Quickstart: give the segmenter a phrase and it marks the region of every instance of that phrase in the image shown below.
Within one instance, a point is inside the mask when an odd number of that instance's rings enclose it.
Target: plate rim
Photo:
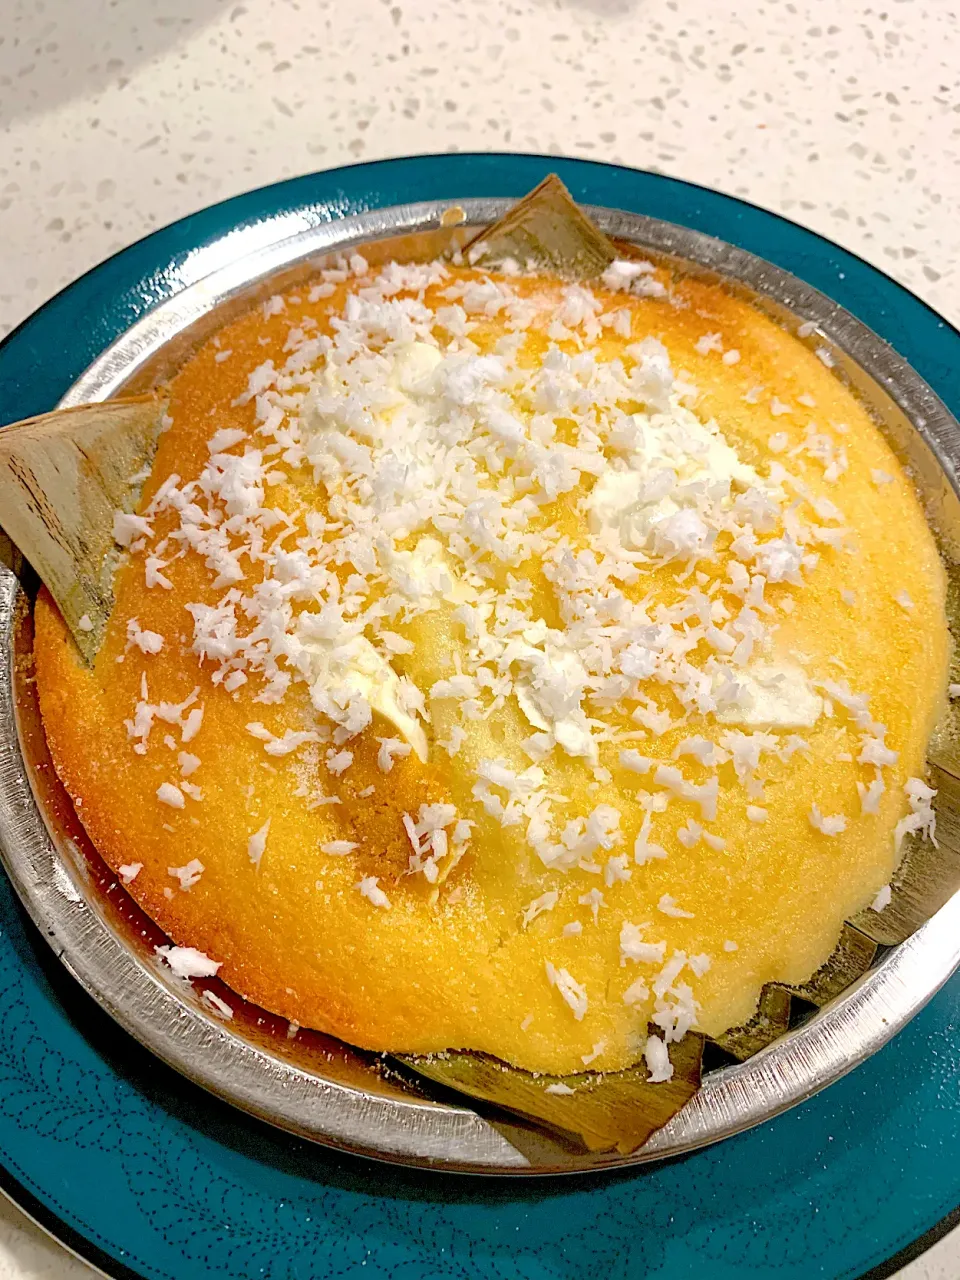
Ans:
[[[109,1280],[148,1280],[142,1272],[133,1269],[111,1256],[41,1201],[24,1183],[0,1163],[0,1195],[46,1237],[72,1258],[90,1268],[93,1274]]]
[[[149,1280],[145,1273],[135,1269],[113,1257],[50,1208],[0,1162],[0,1195],[17,1209],[47,1238],[73,1258],[89,1267],[93,1273],[107,1280]],[[903,1268],[919,1259],[960,1225],[960,1203],[912,1241],[858,1275],[854,1280],[894,1280]]]
[[[75,288],[147,242],[186,225],[212,211],[243,202],[312,179],[369,170],[378,166],[399,166],[411,161],[460,160],[506,161],[521,160],[542,161],[550,171],[568,165],[664,181],[675,187],[702,193],[712,199],[718,198],[734,207],[749,209],[799,231],[832,250],[838,250],[909,297],[912,302],[926,309],[935,320],[960,337],[960,319],[953,321],[881,266],[872,262],[856,249],[850,248],[778,210],[743,196],[732,195],[715,187],[653,169],[579,156],[558,155],[541,152],[481,151],[464,150],[453,153],[426,151],[342,164],[325,169],[311,170],[249,188],[203,206],[155,227],[106,255],[73,277],[13,325],[0,339],[0,350],[46,310]],[[242,218],[236,225],[245,225],[247,220]]]

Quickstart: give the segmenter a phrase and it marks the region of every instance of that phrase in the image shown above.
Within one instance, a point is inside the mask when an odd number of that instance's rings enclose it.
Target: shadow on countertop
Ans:
[[[0,31],[0,95],[5,101],[1,124],[8,126],[16,119],[44,112],[76,97],[123,85],[137,68],[195,34],[236,0],[164,0],[163,4],[142,3],[137,0],[14,0],[4,5]]]

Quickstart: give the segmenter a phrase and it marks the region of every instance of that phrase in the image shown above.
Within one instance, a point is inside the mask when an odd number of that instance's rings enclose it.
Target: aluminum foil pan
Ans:
[[[94,850],[50,765],[31,678],[32,627],[30,591],[0,564],[0,854],[21,900],[67,969],[120,1025],[182,1074],[220,1097],[290,1132],[336,1147],[385,1160],[454,1171],[528,1175],[593,1170],[676,1156],[756,1125],[813,1095],[878,1050],[918,1011],[960,964],[960,901],[947,874],[926,887],[922,913],[927,922],[899,945],[884,949],[872,969],[828,1005],[743,1063],[707,1071],[698,1095],[632,1156],[593,1152],[500,1112],[474,1109],[442,1089],[433,1093],[380,1058],[319,1034],[301,1031],[292,1037],[286,1021],[247,1005],[225,1022],[196,987],[177,979],[157,962],[154,947],[166,940],[120,886]],[[309,275],[326,254],[362,245],[368,259],[429,258],[501,215],[512,201],[484,199],[424,203],[379,210],[320,225],[297,213],[267,219],[197,251],[179,268],[183,289],[133,325],[90,366],[61,401],[62,407],[145,390],[168,377],[208,335],[256,301]],[[875,414],[917,483],[949,569],[960,562],[960,513],[955,469],[960,465],[960,426],[923,380],[871,331],[820,293],[755,256],[691,230],[637,215],[591,207],[588,211],[603,231],[695,273],[723,279],[829,355]],[[930,750],[940,789],[939,829],[946,863],[960,864],[960,757],[951,725]]]

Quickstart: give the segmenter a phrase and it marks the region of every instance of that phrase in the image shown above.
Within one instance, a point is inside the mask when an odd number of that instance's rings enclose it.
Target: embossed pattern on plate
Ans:
[[[67,968],[120,1024],[183,1074],[235,1105],[302,1136],[382,1159],[459,1171],[525,1174],[567,1172],[633,1164],[682,1153],[753,1126],[812,1095],[881,1047],[926,1002],[960,964],[960,894],[949,900],[929,922],[830,1005],[745,1063],[708,1073],[697,1096],[638,1152],[627,1157],[590,1153],[500,1113],[480,1113],[449,1098],[431,1098],[366,1054],[324,1036],[304,1032],[290,1041],[284,1021],[249,1006],[228,1024],[217,1017],[189,984],[179,982],[158,964],[152,947],[163,938],[115,881],[91,846],[51,768],[30,680],[31,624],[29,601],[13,574],[0,566],[0,854],[22,901]],[[305,276],[320,255],[364,244],[369,254],[434,254],[456,233],[440,226],[444,210],[456,204],[465,209],[465,230],[490,222],[512,202],[486,199],[398,206],[319,225],[283,215],[197,251],[182,270],[184,289],[131,327],[96,360],[61,400],[64,406],[142,389],[165,377],[215,328],[263,295]],[[817,326],[812,341],[828,346],[839,368],[875,411],[899,455],[912,469],[948,562],[960,559],[960,515],[955,472],[960,461],[960,427],[925,382],[876,335],[819,292],[751,254],[682,227],[614,210],[589,208],[588,212],[607,233],[694,270],[720,276],[794,329],[805,320]]]

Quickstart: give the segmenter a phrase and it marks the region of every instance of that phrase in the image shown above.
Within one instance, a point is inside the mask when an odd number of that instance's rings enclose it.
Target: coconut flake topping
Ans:
[[[814,460],[833,484],[849,465],[841,442],[773,395],[765,403],[792,428],[770,435],[768,462],[747,463],[717,422],[699,417],[665,347],[651,335],[631,342],[632,311],[608,306],[583,285],[521,294],[504,277],[454,277],[443,264],[387,265],[374,272],[358,254],[309,292],[315,303],[350,276],[352,291],[324,334],[312,323],[291,332],[281,368],[268,360],[251,372],[239,403],[252,405],[256,429],[214,428],[198,478],[165,480],[142,516],[116,513],[113,537],[129,554],[143,554],[146,585],[169,589],[178,559],[201,557],[212,589],[188,606],[191,649],[213,682],[231,693],[250,682],[264,706],[282,702],[295,685],[307,710],[301,727],[275,734],[257,719],[245,726],[271,759],[298,755],[340,779],[353,768],[362,735],[375,745],[378,774],[403,773],[440,749],[450,757],[475,749],[471,729],[507,706],[530,732],[522,744],[528,764],[476,752],[471,817],[444,803],[424,804],[401,818],[410,848],[408,873],[438,887],[463,855],[477,820],[517,829],[543,871],[596,879],[575,901],[589,910],[588,934],[623,883],[666,855],[664,831],[705,858],[724,853],[724,837],[704,827],[717,821],[721,768],[736,776],[748,821],[765,823],[763,759],[787,760],[807,746],[796,733],[843,709],[856,742],[849,756],[875,773],[859,786],[863,814],[875,813],[896,755],[870,714],[868,696],[808,670],[809,659],[777,652],[776,629],[822,557],[847,551],[842,513],[785,468],[793,457]],[[649,924],[622,923],[620,962],[661,967],[633,980],[622,998],[629,1007],[651,999],[664,1038],[649,1037],[645,1053],[652,1081],[672,1075],[666,1045],[695,1023],[697,1004],[683,974],[701,977],[711,962],[645,939]],[[460,636],[448,669],[422,689],[406,674],[407,624],[442,607]],[[645,815],[638,831],[608,802],[578,814],[549,781],[549,757],[592,771],[594,790],[613,782],[636,793]],[[198,688],[179,704],[151,703],[145,677],[127,729],[135,752],[146,755],[156,723],[172,725],[186,745],[203,727]],[[603,277],[607,289],[656,297],[666,292],[648,263],[614,262]],[[934,835],[931,789],[911,778],[897,843],[910,831]],[[180,751],[181,778],[158,786],[157,801],[178,810],[201,793],[186,780],[200,759]],[[587,992],[565,969],[546,962],[546,975],[579,1022],[588,1010]],[[710,332],[695,343],[700,355],[735,365],[741,353]],[[166,641],[130,618],[127,646],[155,656]],[[521,928],[556,908],[560,890],[550,887],[522,909]],[[664,570],[675,586],[661,601],[628,588]],[[657,737],[690,723],[671,761],[649,754]],[[505,334],[487,351],[470,338],[491,315],[505,322]],[[606,328],[629,341],[620,359],[603,359],[593,345]],[[363,876],[355,887],[375,908],[392,906],[376,876]],[[809,823],[828,837],[845,831],[846,815],[824,816],[814,804]],[[247,839],[250,861],[259,867],[271,828],[269,819]],[[169,871],[189,890],[204,869],[195,861]],[[694,918],[664,892],[656,910],[681,921]],[[613,731],[604,712],[623,707],[636,730]],[[319,846],[329,856],[353,854],[355,842],[332,839]],[[528,332],[547,342],[538,362],[523,358]],[[546,581],[556,606],[543,610],[532,579]],[[573,939],[585,931],[576,921],[550,927]],[[561,532],[561,514],[576,512],[576,534]],[[324,501],[296,505],[313,482]],[[655,832],[669,804],[683,811]],[[770,394],[756,386],[744,398],[751,404]],[[286,304],[274,297],[264,314],[279,314]]]

